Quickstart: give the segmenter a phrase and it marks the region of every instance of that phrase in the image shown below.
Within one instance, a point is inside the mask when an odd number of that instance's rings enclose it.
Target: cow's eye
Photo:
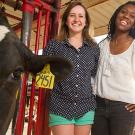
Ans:
[[[21,68],[17,68],[12,74],[12,78],[16,80],[20,79],[21,75],[21,74],[23,71],[23,69]]]

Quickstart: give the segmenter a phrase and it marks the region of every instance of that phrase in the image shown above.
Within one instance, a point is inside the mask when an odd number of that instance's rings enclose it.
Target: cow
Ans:
[[[49,56],[37,55],[33,54],[31,50],[26,47],[19,39],[15,33],[12,29],[9,23],[5,14],[5,12],[2,7],[0,10],[0,135],[5,135],[11,120],[12,119],[15,107],[17,89],[19,88],[21,80],[21,74],[24,72],[29,72],[33,74],[34,76],[43,69],[44,65],[46,64],[50,64],[50,68],[51,72],[55,75],[55,81],[60,81],[66,78],[68,75],[72,70],[72,63],[68,60],[59,56]]]

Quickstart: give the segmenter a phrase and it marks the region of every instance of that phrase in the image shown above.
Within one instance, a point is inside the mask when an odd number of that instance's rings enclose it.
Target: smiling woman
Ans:
[[[107,37],[103,41],[99,43],[100,49],[100,58],[98,71],[96,77],[95,89],[97,104],[95,119],[95,123],[92,129],[92,135],[132,135],[135,124],[135,67],[135,1],[130,1],[122,5],[115,11],[110,20],[109,25],[109,31]]]
[[[94,113],[96,104],[94,95],[92,94],[91,77],[95,77],[97,69],[99,54],[99,49],[97,45],[93,40],[89,34],[89,28],[91,27],[91,23],[88,12],[84,6],[79,2],[71,2],[63,14],[62,19],[61,27],[58,36],[54,39],[49,42],[47,48],[43,50],[45,55],[59,55],[68,59],[72,61],[74,66],[73,71],[66,80],[56,84],[54,88],[50,97],[49,106],[49,113],[50,117],[49,121],[49,125],[51,128],[54,135],[89,135],[91,128],[92,123],[93,125]]]
[[[70,11],[70,12],[67,18],[66,24],[69,29],[69,34],[72,38],[72,35],[79,33],[82,33],[82,31],[84,28],[86,24],[86,20],[85,13],[84,9],[80,6],[79,5],[75,7]],[[79,44],[76,46],[74,46],[74,43],[73,46],[78,48],[80,47],[80,44]]]

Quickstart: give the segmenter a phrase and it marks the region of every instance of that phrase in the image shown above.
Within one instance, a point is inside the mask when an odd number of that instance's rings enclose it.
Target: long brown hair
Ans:
[[[64,12],[62,16],[61,24],[60,28],[59,33],[56,38],[57,40],[61,41],[68,38],[69,36],[69,30],[67,25],[66,24],[67,19],[69,14],[73,7],[74,8],[75,6],[79,6],[78,5],[84,8],[85,12],[86,22],[86,26],[84,28],[82,33],[83,39],[89,42],[89,41],[93,41],[92,37],[90,35],[90,31],[89,33],[91,22],[88,12],[85,7],[81,2],[75,1],[76,2],[71,2],[68,6]]]

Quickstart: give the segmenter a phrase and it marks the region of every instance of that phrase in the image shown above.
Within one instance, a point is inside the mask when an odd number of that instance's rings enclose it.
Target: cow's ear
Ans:
[[[64,79],[71,73],[73,68],[73,64],[68,60],[59,56],[44,56],[38,55],[40,56],[34,55],[29,62],[30,63],[26,63],[29,65],[26,65],[26,70],[27,70],[35,75],[35,74],[39,72],[44,68],[45,64],[50,64],[50,69],[53,74],[54,74],[57,81],[60,81]]]
[[[73,68],[73,64],[68,60],[60,57],[55,57],[55,59],[54,60],[49,62],[50,64],[50,68],[51,72],[55,75],[56,79],[60,81],[61,80],[65,79],[69,74],[71,74]]]

